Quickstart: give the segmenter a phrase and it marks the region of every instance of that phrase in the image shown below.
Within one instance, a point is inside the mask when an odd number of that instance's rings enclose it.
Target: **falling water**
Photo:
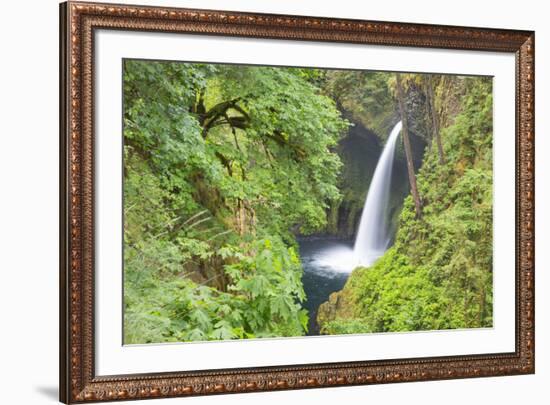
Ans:
[[[361,265],[368,266],[372,265],[386,250],[390,241],[388,218],[387,211],[392,171],[396,141],[402,127],[401,120],[394,127],[389,137],[377,164],[368,192],[365,204],[362,213],[359,227],[354,247],[354,255]]]
[[[330,292],[338,290],[339,288],[332,289],[335,280],[345,280],[350,272],[359,265],[369,266],[384,253],[390,241],[387,210],[396,140],[403,126],[399,121],[392,130],[382,153],[378,161],[369,189],[363,210],[354,248],[340,241],[329,241],[308,243],[304,240],[301,244],[301,255],[307,276],[316,280],[312,286],[306,286],[311,290],[308,294],[312,302],[312,311],[317,309],[315,305],[326,300]],[[322,297],[313,299],[311,295],[319,293],[320,287],[326,287],[331,290]]]

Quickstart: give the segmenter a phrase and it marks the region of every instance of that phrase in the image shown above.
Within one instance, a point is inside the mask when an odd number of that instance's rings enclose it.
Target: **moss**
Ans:
[[[331,296],[329,301],[321,305],[318,318],[322,333],[332,334],[492,327],[492,83],[488,78],[462,79],[454,92],[456,98],[462,97],[460,113],[454,117],[442,117],[442,122],[453,122],[441,132],[447,161],[444,165],[439,164],[436,150],[428,150],[416,177],[423,202],[423,216],[416,218],[411,197],[407,197],[399,217],[395,244],[372,267],[355,269],[343,289]]]

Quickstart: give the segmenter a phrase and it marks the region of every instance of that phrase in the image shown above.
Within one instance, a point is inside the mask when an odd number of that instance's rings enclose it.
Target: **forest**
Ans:
[[[123,73],[124,95],[124,344],[130,344],[280,337],[312,335],[492,327],[492,78],[447,75],[131,60],[125,60]],[[323,243],[349,244],[355,238],[373,175],[385,144],[397,121],[403,124],[396,146],[385,217],[391,237],[383,254],[371,265],[357,262],[338,274],[318,268],[306,249],[319,250]]]

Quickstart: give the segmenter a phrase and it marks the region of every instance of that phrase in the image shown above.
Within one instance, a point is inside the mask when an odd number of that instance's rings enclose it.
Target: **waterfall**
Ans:
[[[390,186],[396,141],[401,130],[403,122],[399,121],[392,130],[377,164],[366,198],[354,247],[354,255],[361,265],[366,266],[370,266],[384,253],[388,246],[390,239],[387,206],[388,208]]]

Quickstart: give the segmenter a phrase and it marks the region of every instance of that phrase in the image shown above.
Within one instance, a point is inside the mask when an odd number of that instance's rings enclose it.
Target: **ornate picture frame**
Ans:
[[[534,280],[534,139],[535,43],[534,32],[446,26],[217,11],[75,2],[66,2],[60,6],[60,241],[60,401],[68,403],[138,399],[324,387],[527,374],[535,372]],[[274,366],[140,374],[96,375],[95,280],[95,214],[94,71],[94,33],[101,29],[146,32],[196,34],[230,37],[290,40],[505,53],[515,55],[515,100],[515,182],[515,350],[511,352],[435,357],[421,357],[381,360],[358,359],[351,362],[296,364]]]

